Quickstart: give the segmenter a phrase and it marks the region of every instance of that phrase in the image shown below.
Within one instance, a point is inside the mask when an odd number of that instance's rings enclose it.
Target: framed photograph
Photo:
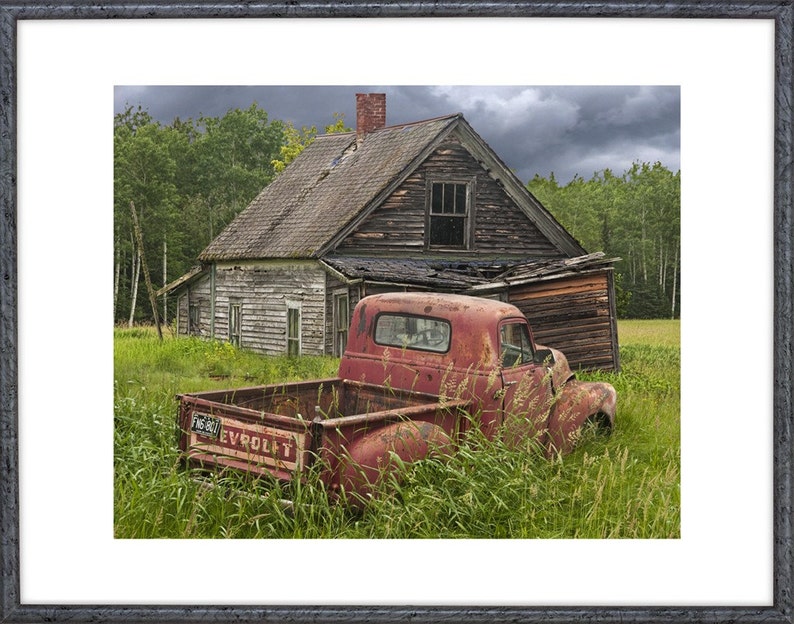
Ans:
[[[752,622],[791,623],[792,387],[792,43],[794,7],[790,2],[570,2],[296,3],[73,2],[54,4],[0,2],[0,180],[3,208],[0,220],[0,401],[0,451],[3,469],[0,496],[0,618],[4,622],[72,621],[465,622],[515,621]],[[114,96],[120,87],[166,87],[208,85],[226,89],[242,85],[331,86],[383,85],[502,88],[523,84],[557,87],[649,86],[680,96],[681,248],[681,420],[680,537],[673,539],[126,539],[114,535],[114,409],[113,310]],[[635,122],[639,107],[622,109],[614,124]],[[240,325],[246,310],[232,300],[226,306]]]

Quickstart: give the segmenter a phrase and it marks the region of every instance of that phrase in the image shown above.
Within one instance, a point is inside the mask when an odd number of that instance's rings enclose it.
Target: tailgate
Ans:
[[[229,405],[182,394],[180,398],[180,448],[191,464],[207,468],[226,466],[257,474],[271,474],[282,479],[289,479],[295,471],[299,471],[306,465],[311,445],[310,423],[306,420]]]

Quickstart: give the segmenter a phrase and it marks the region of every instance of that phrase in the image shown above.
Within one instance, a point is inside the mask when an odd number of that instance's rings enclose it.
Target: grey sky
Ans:
[[[568,183],[576,173],[586,179],[607,168],[618,174],[623,173],[634,162],[660,162],[674,172],[680,168],[680,88],[673,86],[362,86],[117,86],[114,96],[115,113],[120,112],[128,105],[141,106],[160,122],[169,123],[176,117],[221,116],[232,108],[247,108],[254,102],[267,111],[269,118],[290,121],[297,127],[315,125],[320,133],[332,122],[334,113],[342,113],[347,126],[355,127],[355,92],[383,92],[387,94],[387,124],[391,125],[421,120],[459,112],[524,183],[537,174],[546,177],[553,172],[560,183]]]

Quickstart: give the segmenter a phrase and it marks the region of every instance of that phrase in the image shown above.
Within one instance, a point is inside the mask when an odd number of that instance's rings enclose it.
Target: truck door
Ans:
[[[512,447],[524,446],[531,440],[542,445],[547,426],[549,412],[553,395],[550,370],[544,362],[535,362],[534,348],[526,322],[518,319],[503,321],[499,328],[501,377],[502,385],[502,422],[504,439]]]

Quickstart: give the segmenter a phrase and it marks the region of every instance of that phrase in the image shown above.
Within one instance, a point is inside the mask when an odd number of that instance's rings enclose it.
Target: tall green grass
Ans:
[[[339,360],[323,357],[263,357],[235,349],[228,344],[191,339],[158,339],[153,331],[115,329],[115,467],[114,510],[115,536],[121,538],[676,538],[680,536],[680,468],[679,419],[680,353],[677,321],[620,321],[622,373],[579,373],[579,378],[610,381],[618,391],[617,426],[610,437],[589,440],[570,455],[549,461],[534,453],[518,450],[471,435],[451,458],[425,460],[403,468],[399,479],[387,478],[364,509],[330,501],[316,478],[282,485],[270,479],[255,480],[234,473],[214,475],[209,483],[196,481],[179,463],[175,427],[176,393],[333,376]],[[283,499],[294,501],[294,506],[285,509]]]

